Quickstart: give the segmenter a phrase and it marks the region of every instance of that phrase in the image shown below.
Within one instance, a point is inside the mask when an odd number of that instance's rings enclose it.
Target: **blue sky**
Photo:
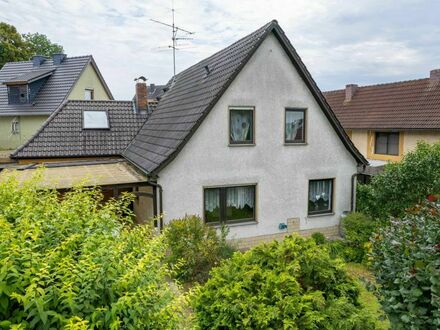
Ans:
[[[194,40],[183,41],[182,49],[177,56],[177,71],[180,71],[246,35],[272,19],[277,19],[322,90],[343,88],[346,83],[370,84],[427,77],[431,69],[440,68],[440,1],[408,0],[373,0],[367,1],[315,0],[175,0],[176,24],[195,32]],[[166,46],[170,44],[170,33],[166,28],[151,22],[150,18],[171,22],[171,0],[73,0],[0,0],[0,20],[15,25],[20,32],[38,32],[46,34],[52,41],[62,44],[69,56],[92,54],[116,98],[127,99],[132,97],[134,90],[133,78],[143,75],[156,84],[165,83],[172,76],[172,56]]]

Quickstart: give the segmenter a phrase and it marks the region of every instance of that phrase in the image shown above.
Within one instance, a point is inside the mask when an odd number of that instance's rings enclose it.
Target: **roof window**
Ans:
[[[109,128],[108,112],[106,111],[98,111],[86,110],[84,111],[83,112],[83,129],[109,129],[110,127]]]

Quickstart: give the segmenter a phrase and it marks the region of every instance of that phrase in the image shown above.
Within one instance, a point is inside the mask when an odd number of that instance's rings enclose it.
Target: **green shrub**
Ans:
[[[205,224],[199,217],[193,215],[178,219],[172,220],[167,226],[165,230],[165,237],[169,250],[167,260],[169,264],[175,271],[175,275],[178,280],[185,282],[205,282],[212,267],[218,265],[221,260],[230,257],[234,251],[233,247],[226,242],[227,230],[223,227],[219,236],[214,227]]]
[[[313,240],[295,237],[288,237],[282,242],[274,242],[257,247],[244,253],[235,253],[232,258],[224,261],[211,271],[211,276],[204,286],[198,288],[193,299],[193,305],[199,327],[203,329],[325,329],[374,329],[374,320],[359,303],[359,285],[347,275],[342,262],[338,259],[332,259],[326,250],[315,244]]]
[[[131,200],[129,196],[100,205],[103,195],[96,189],[79,189],[66,193],[61,200],[55,191],[37,189],[35,183],[30,182],[19,186],[13,179],[0,184],[0,328],[41,329],[57,329],[65,327],[72,329],[169,328],[177,327],[182,317],[183,297],[179,297],[175,288],[167,278],[169,272],[163,263],[166,247],[161,237],[153,237],[151,228],[147,226],[132,226],[128,205]]]
[[[370,217],[358,212],[349,213],[345,218],[342,219],[342,225],[345,242],[348,248],[347,254],[351,256],[348,261],[361,263],[366,261],[367,255],[369,251],[370,242],[370,238],[373,232],[377,227],[377,222],[373,221]]]
[[[375,218],[383,220],[388,220],[389,216],[400,217],[404,214],[405,209],[409,208],[422,201],[429,195],[440,193],[440,142],[431,145],[424,142],[419,142],[415,150],[406,154],[401,162],[387,164],[383,172],[377,176],[373,177],[369,185],[358,185],[358,193],[357,206],[359,210]]]
[[[312,234],[311,237],[315,242],[317,245],[321,245],[326,243],[327,240],[323,234],[319,232],[316,232]]]
[[[382,303],[395,329],[440,329],[440,323],[440,223],[440,205],[427,202],[408,211],[402,219],[391,221],[389,225],[379,230],[378,234],[373,237],[373,268],[383,296]]]

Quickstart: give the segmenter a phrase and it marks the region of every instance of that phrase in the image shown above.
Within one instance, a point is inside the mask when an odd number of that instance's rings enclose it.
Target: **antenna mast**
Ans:
[[[150,19],[150,21],[169,27],[171,27],[172,31],[172,45],[169,45],[168,48],[171,48],[173,52],[173,81],[176,75],[176,50],[178,50],[177,45],[177,41],[180,40],[191,40],[194,38],[184,37],[178,37],[177,35],[179,31],[180,31],[188,35],[193,35],[194,33],[182,28],[175,25],[175,17],[174,0],[172,0],[172,9],[171,7],[172,15],[172,24],[165,23],[154,19]]]

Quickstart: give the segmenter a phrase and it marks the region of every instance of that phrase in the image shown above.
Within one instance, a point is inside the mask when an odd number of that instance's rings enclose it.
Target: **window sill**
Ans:
[[[329,212],[327,213],[312,214],[308,214],[307,217],[308,218],[313,218],[327,216],[332,216],[336,214],[333,212]]]
[[[252,221],[247,221],[231,223],[225,223],[224,225],[227,227],[237,227],[241,226],[254,225],[258,224],[258,222],[254,220]],[[209,224],[209,223],[207,224],[217,229],[220,229],[222,226],[222,224],[217,223],[213,223]]]
[[[309,144],[306,142],[300,142],[296,143],[292,142],[284,142],[284,146],[304,146]]]
[[[236,143],[238,144],[233,144],[229,143],[228,146],[231,147],[249,147],[256,146],[256,144],[255,143],[251,143],[247,144],[246,143],[240,144]]]

